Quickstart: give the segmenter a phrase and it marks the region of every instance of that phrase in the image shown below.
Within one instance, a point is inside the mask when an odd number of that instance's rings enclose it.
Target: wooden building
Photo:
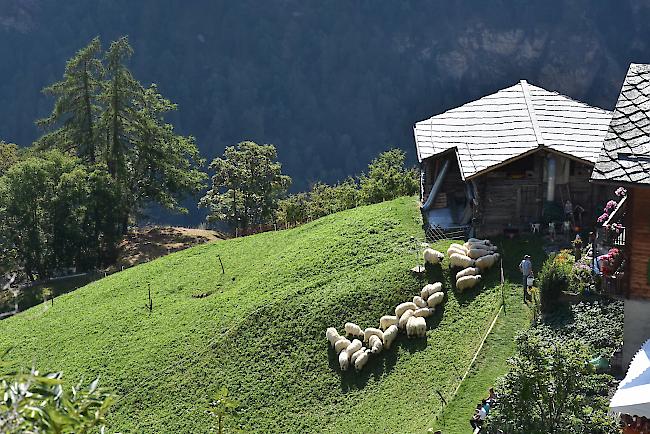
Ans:
[[[504,229],[519,230],[530,230],[531,224],[563,220],[563,206],[566,200],[586,211],[585,220],[591,220],[591,211],[596,203],[602,200],[604,187],[590,184],[589,180],[611,118],[611,112],[590,106],[567,97],[529,84],[524,79],[515,85],[417,123],[414,130],[417,153],[421,169],[421,192],[422,210],[430,227],[444,228],[471,227],[479,237],[502,233]]]
[[[638,64],[631,64],[622,87],[601,153],[593,171],[592,183],[617,187],[624,187],[627,191],[624,207],[621,207],[620,217],[615,216],[623,225],[624,238],[621,243],[625,260],[619,273],[624,280],[621,285],[625,299],[625,316],[623,362],[627,364],[641,344],[650,338],[650,65]]]

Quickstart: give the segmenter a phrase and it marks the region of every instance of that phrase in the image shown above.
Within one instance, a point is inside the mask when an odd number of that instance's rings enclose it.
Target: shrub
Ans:
[[[540,271],[538,276],[541,306],[542,311],[547,312],[554,306],[562,292],[568,290],[570,286],[572,278],[575,260],[570,251],[564,250],[557,254],[548,258],[544,263]]]

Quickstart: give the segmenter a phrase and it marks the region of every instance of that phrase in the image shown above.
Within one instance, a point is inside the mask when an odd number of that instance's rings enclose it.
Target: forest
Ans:
[[[107,42],[126,34],[138,55],[129,62],[135,77],[145,84],[156,83],[161,93],[180,107],[168,118],[182,135],[193,136],[203,157],[208,161],[242,140],[274,144],[286,173],[294,179],[290,190],[297,193],[317,181],[335,183],[361,171],[379,152],[396,146],[406,151],[411,164],[415,163],[411,128],[415,122],[524,79],[600,107],[612,107],[630,58],[643,60],[648,53],[650,7],[636,0],[593,3],[583,0],[522,3],[518,8],[504,2],[340,2],[335,9],[328,3],[287,0],[263,2],[248,0],[233,2],[198,0],[188,2],[156,1],[0,0],[0,130],[0,139],[26,147],[43,133],[33,122],[48,115],[53,101],[40,90],[59,79],[65,61],[96,36]],[[189,216],[176,217],[178,223],[196,224],[203,219],[193,200]]]

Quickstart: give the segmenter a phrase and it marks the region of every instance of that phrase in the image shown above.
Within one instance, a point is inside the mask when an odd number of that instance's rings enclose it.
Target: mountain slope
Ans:
[[[40,90],[61,77],[66,60],[98,34],[106,46],[119,35],[128,34],[136,52],[131,62],[136,77],[144,83],[156,82],[164,95],[179,104],[179,112],[170,118],[181,133],[195,136],[204,156],[210,160],[223,152],[224,147],[245,139],[277,144],[280,159],[298,191],[317,180],[332,182],[362,171],[373,157],[391,145],[413,151],[413,123],[517,83],[521,79],[607,109],[613,108],[629,62],[646,62],[650,57],[650,4],[644,0],[597,2],[586,0],[557,0],[540,2],[492,1],[370,2],[306,2],[298,0],[254,1],[198,0],[180,3],[167,0],[113,1],[0,0],[0,113],[0,139],[27,145],[41,133],[33,121],[49,114],[54,101]]]
[[[41,370],[63,370],[70,382],[101,375],[103,385],[113,388],[120,398],[110,418],[110,432],[207,432],[211,423],[204,411],[210,396],[223,384],[242,402],[241,425],[252,432],[411,432],[424,430],[439,406],[437,390],[447,396],[454,389],[494,315],[501,294],[495,288],[458,294],[450,290],[444,304],[429,321],[427,339],[408,340],[401,335],[392,349],[372,358],[361,373],[339,371],[336,357],[324,338],[325,327],[334,325],[340,330],[349,319],[365,327],[378,324],[378,318],[420,291],[422,284],[407,271],[416,262],[410,236],[419,237],[421,221],[414,198],[401,198],[393,201],[338,213],[291,230],[268,233],[194,247],[118,273],[56,299],[53,307],[41,305],[0,323],[0,349],[14,346],[9,358],[22,365],[34,364]],[[429,279],[444,279],[446,289],[450,289],[448,272],[431,271]],[[152,293],[153,313],[144,308],[149,285]],[[497,273],[493,271],[485,281],[488,288],[494,285]],[[226,273],[222,276],[218,256],[222,259]]]

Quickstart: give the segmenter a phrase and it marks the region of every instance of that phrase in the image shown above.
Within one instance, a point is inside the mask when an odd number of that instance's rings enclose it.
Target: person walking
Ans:
[[[530,255],[526,254],[521,262],[520,261],[519,268],[523,277],[523,298],[525,303],[527,299],[528,277],[533,275],[532,267],[532,263],[530,259]]]

